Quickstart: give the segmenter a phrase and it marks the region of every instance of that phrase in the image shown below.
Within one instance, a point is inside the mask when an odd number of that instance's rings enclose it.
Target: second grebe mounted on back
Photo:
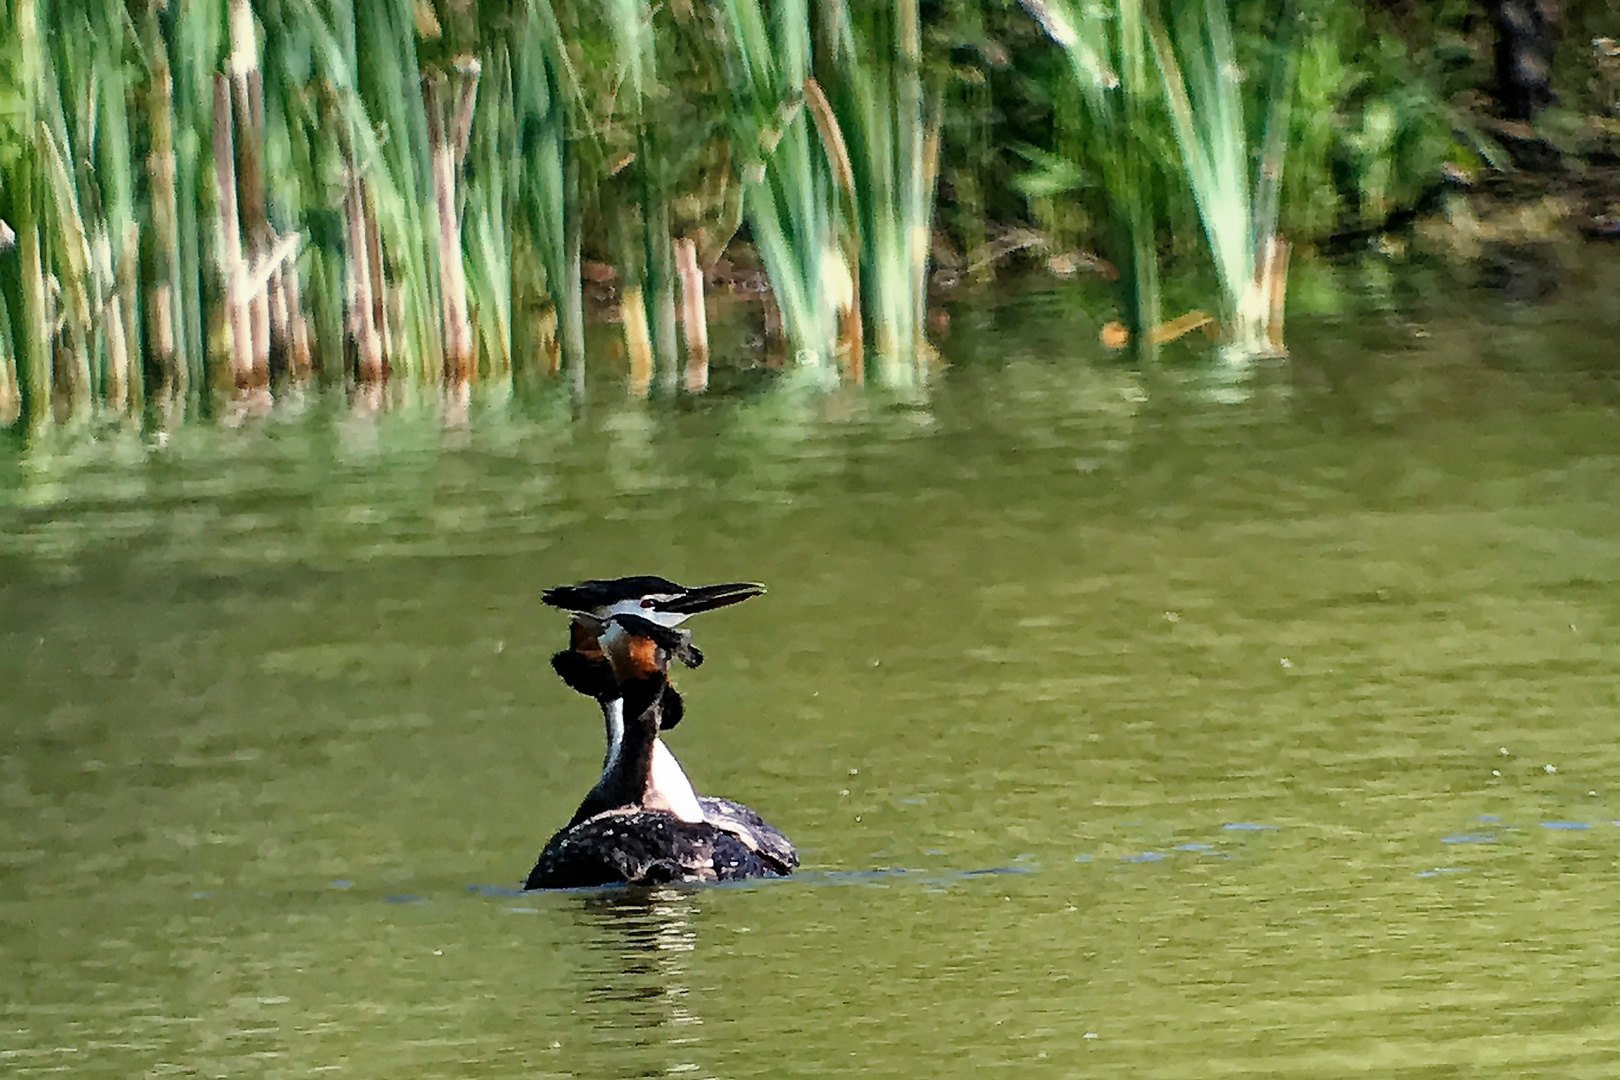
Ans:
[[[702,660],[688,633],[675,627],[690,614],[740,601],[764,591],[760,586],[744,583],[686,589],[658,577],[599,580],[547,591],[545,601],[572,610],[571,648],[553,656],[553,665],[570,687],[597,700],[603,712],[608,743],[602,774],[567,825],[549,840],[524,888],[578,887],[623,882],[713,881],[788,874],[797,866],[797,856],[786,837],[747,807],[729,800],[698,796],[658,733],[680,721],[685,706],[666,676],[670,662],[677,659],[695,668]]]

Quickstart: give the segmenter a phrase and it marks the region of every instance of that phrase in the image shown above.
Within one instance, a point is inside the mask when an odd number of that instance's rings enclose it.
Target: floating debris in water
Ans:
[[[1547,774],[1551,775],[1556,773],[1557,769],[1555,765],[1549,763],[1543,765],[1543,771]]]

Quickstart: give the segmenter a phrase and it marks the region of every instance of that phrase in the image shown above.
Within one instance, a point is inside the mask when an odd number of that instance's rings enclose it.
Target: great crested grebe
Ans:
[[[549,840],[524,884],[526,889],[584,887],[616,883],[655,884],[677,881],[701,882],[785,875],[797,867],[797,856],[787,838],[750,809],[729,800],[692,796],[699,814],[694,820],[675,813],[654,781],[654,764],[669,686],[666,673],[671,660],[684,655],[697,658],[689,633],[624,611],[599,620],[589,613],[575,613],[593,634],[618,696],[603,703],[604,713],[616,707],[623,731],[617,746],[611,745],[602,775],[568,825]]]
[[[609,807],[603,786],[624,741],[625,716],[613,673],[598,640],[606,620],[617,614],[633,614],[664,628],[676,628],[691,615],[740,602],[765,592],[763,585],[744,582],[715,584],[688,588],[658,576],[641,575],[609,579],[594,579],[544,590],[542,602],[571,612],[570,648],[552,656],[552,667],[568,686],[600,703],[606,728],[606,751],[601,782],[585,797],[571,824]],[[668,810],[686,822],[704,821],[705,811],[687,776],[660,738],[654,742],[649,806]],[[675,728],[684,715],[684,702],[674,686],[666,681],[661,712],[661,729]],[[673,658],[694,669],[703,659],[688,635],[672,640]]]

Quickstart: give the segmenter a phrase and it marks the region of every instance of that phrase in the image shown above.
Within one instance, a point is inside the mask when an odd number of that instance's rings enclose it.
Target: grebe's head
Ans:
[[[589,613],[602,620],[620,613],[635,614],[666,627],[677,626],[693,614],[730,605],[763,593],[765,588],[757,583],[739,582],[687,587],[657,576],[640,575],[611,579],[592,579],[575,584],[552,587],[544,591],[541,598],[544,603],[576,613]]]
[[[623,699],[622,711],[627,721],[645,715],[656,716],[659,730],[667,730],[679,723],[684,714],[684,702],[667,677],[671,659],[677,659],[693,668],[702,663],[702,655],[691,642],[690,632],[667,627],[635,615],[619,614],[606,620],[599,641],[615,687],[614,695]]]
[[[603,656],[607,659],[616,681],[621,687],[629,682],[666,677],[671,660],[677,660],[689,667],[696,668],[703,662],[702,654],[692,643],[690,631],[673,628],[636,614],[620,613],[605,619],[597,640]]]

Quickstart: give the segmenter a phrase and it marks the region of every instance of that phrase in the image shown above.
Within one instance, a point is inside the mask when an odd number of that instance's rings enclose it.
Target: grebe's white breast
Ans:
[[[706,820],[695,791],[680,765],[661,739],[656,739],[653,748],[650,785],[645,801],[648,807],[667,810],[684,821],[694,823]]]

